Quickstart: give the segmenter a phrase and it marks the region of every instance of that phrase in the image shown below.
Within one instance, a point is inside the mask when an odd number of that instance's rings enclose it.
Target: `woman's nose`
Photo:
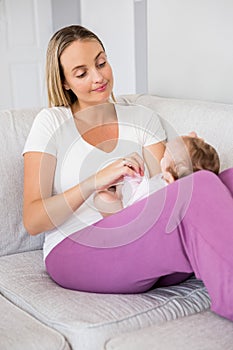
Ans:
[[[95,68],[92,70],[92,81],[95,83],[102,82],[103,80],[103,76],[99,70]]]

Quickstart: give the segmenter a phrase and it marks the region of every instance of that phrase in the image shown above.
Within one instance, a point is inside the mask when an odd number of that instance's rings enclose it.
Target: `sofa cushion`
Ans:
[[[22,222],[22,204],[23,182],[23,158],[21,154],[25,141],[33,120],[38,111],[30,109],[28,110],[18,110],[0,111],[0,147],[1,151],[0,174],[1,183],[0,188],[0,255],[12,254],[17,252],[21,252],[41,248],[43,241],[43,234],[36,237],[29,236],[24,229]]]
[[[231,321],[224,319],[209,311],[205,311],[194,315],[167,323],[145,328],[136,332],[132,332],[113,339],[108,342],[105,347],[106,350],[140,350],[144,349],[157,350],[170,350],[174,349],[185,350],[231,350],[233,347],[233,324]]]
[[[123,333],[133,331],[180,317],[189,315],[209,308],[210,302],[207,292],[201,281],[192,278],[176,286],[158,288],[144,293],[127,295],[87,293],[63,289],[51,280],[44,269],[41,250],[1,257],[0,262],[1,267],[0,274],[0,292],[18,306],[33,315],[42,322],[62,333],[70,343],[73,349],[92,350],[103,349],[106,342],[113,337]]]
[[[214,146],[220,155],[221,169],[222,170],[233,166],[233,140],[232,136],[233,124],[233,104],[228,104],[191,100],[168,98],[160,97],[153,95],[146,95],[127,95],[119,97],[119,102],[122,101],[134,103],[143,105],[153,109],[158,113],[165,128],[168,134],[168,139],[178,135],[182,135],[194,130],[201,137],[207,142]]]
[[[2,350],[17,350],[21,349],[40,350],[66,350],[70,349],[69,345],[61,334],[45,325],[17,307],[0,295],[0,311],[1,315],[0,320],[0,345]]]

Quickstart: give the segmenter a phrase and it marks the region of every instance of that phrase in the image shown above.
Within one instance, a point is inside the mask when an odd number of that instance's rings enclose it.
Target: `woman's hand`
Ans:
[[[115,161],[95,174],[94,177],[95,184],[94,185],[96,191],[98,191],[106,189],[114,184],[121,182],[125,176],[135,177],[139,175],[142,176],[144,175],[144,161],[139,154],[135,152],[125,157]]]

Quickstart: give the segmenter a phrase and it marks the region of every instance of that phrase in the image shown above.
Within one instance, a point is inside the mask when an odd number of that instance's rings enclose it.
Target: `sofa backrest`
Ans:
[[[39,110],[37,109],[32,109],[28,110],[8,110],[0,112],[0,150],[1,154],[0,169],[0,252],[0,256],[10,254],[26,251],[39,249],[42,247],[44,236],[40,235],[32,237],[24,229],[22,221],[22,206],[23,184],[23,156],[21,155],[27,135],[31,127],[32,122]]]
[[[231,167],[233,167],[233,105],[202,101],[167,98],[143,94],[141,95],[127,95],[119,97],[119,101],[123,101],[143,105],[152,109],[158,113],[165,128],[168,135],[168,139],[172,138],[177,135],[185,135],[191,131],[196,131],[199,136],[216,148],[220,156],[221,170]]]

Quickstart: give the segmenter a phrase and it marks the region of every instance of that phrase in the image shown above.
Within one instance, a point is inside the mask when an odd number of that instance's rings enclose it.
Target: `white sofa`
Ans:
[[[108,295],[80,292],[63,289],[52,281],[45,271],[42,258],[43,235],[32,237],[25,232],[22,221],[23,160],[21,154],[25,140],[38,109],[6,110],[0,112],[0,147],[1,151],[0,174],[1,181],[0,194],[0,350],[7,350],[47,350],[63,350],[67,349],[80,350],[137,350],[141,349],[160,350],[186,349],[195,350],[227,350],[233,349],[233,323],[214,314],[209,310],[210,302],[208,294],[202,282],[192,277],[179,285],[154,289],[142,294],[130,295]],[[184,134],[194,130],[218,150],[221,160],[221,171],[233,166],[233,105],[186,100],[179,100],[148,95],[120,96],[119,101],[129,101],[147,106],[158,112],[170,138],[173,133]]]

